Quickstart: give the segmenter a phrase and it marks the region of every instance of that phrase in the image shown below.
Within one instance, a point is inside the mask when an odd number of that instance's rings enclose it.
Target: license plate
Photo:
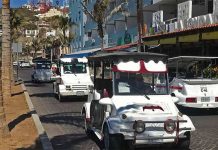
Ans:
[[[210,101],[210,97],[201,97],[201,102],[209,102]]]
[[[145,126],[147,128],[159,128],[164,126],[163,123],[146,123]]]
[[[76,94],[78,96],[84,96],[86,94],[82,91],[77,91]]]

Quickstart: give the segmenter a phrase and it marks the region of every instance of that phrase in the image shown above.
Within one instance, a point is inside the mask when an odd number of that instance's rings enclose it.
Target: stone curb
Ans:
[[[39,117],[35,111],[34,107],[32,103],[29,95],[24,84],[22,83],[21,85],[24,92],[25,98],[29,108],[30,112],[34,112],[32,113],[32,117],[33,119],[38,132],[39,138],[42,145],[43,150],[53,150],[52,144],[51,144],[47,135],[43,127],[39,118]]]

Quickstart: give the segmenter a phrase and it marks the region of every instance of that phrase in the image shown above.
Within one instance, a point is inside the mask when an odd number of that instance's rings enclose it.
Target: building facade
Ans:
[[[206,50],[202,43],[207,43],[210,38],[216,43],[216,37],[218,40],[218,33],[211,33],[205,32],[204,34],[198,33],[196,36],[195,30],[203,27],[207,27],[207,30],[216,30],[216,28],[211,29],[207,26],[212,26],[218,24],[218,0],[144,0],[142,3],[141,9],[137,9],[137,0],[131,0],[125,1],[119,0],[110,0],[106,13],[104,28],[104,49],[109,49],[115,47],[133,43],[137,43],[139,38],[138,33],[139,24],[141,24],[141,28],[140,28],[143,44],[147,46],[146,51],[156,51],[174,55],[179,54],[177,51],[173,54],[168,51],[177,49],[180,51],[189,47],[194,46],[198,49],[203,47],[204,51]],[[72,29],[75,36],[75,39],[71,42],[72,52],[88,49],[92,49],[97,47],[101,48],[101,40],[97,32],[97,23],[92,19],[93,7],[96,1],[92,0],[81,1],[79,0],[71,0],[70,3],[71,21],[76,25]],[[137,17],[139,10],[143,15],[138,18]],[[181,34],[186,37],[177,37]],[[207,37],[209,33],[211,37]],[[202,54],[206,52],[202,52]]]

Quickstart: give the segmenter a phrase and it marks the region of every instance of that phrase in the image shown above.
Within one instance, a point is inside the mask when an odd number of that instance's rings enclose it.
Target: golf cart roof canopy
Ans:
[[[164,62],[164,64],[167,60],[167,55],[163,54],[154,53],[142,52],[119,52],[115,53],[106,53],[95,55],[87,58],[91,61],[95,61],[110,62],[118,62],[122,61],[125,62],[132,61],[137,62],[141,60],[147,62],[151,60],[152,60],[157,63],[160,61]]]
[[[87,63],[88,61],[89,60],[85,57],[81,58],[60,58],[60,61],[63,62],[67,63],[76,62]]]
[[[118,53],[114,53],[97,55],[90,57],[89,58],[90,61],[93,61],[98,63],[101,62],[111,63],[113,64],[112,71],[117,72],[132,72],[137,73],[156,72],[166,72],[167,70],[166,66],[167,56],[162,54],[147,53],[131,52],[120,52]]]
[[[179,56],[177,57],[173,57],[168,59],[168,62],[185,61],[205,61],[214,59],[218,59],[218,57],[211,57],[197,56]]]
[[[168,67],[176,67],[178,62],[180,64],[178,64],[180,68],[186,68],[198,62],[203,61],[211,61],[217,59],[218,59],[218,57],[212,57],[196,56],[180,56],[176,57],[173,57],[168,59]]]

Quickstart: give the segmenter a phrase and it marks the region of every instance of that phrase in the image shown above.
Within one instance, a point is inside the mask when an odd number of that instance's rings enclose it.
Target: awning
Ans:
[[[181,42],[199,42],[199,34],[193,34],[191,35],[179,36],[179,37],[178,41]]]
[[[127,44],[113,47],[103,49],[105,50],[103,51],[117,51],[126,49],[134,47],[138,46],[137,45],[137,43],[129,43],[131,44]]]
[[[172,37],[174,38],[166,38],[160,39],[159,44],[176,44],[176,37]]]
[[[215,32],[210,32],[202,33],[202,40],[214,40],[218,39],[218,31],[213,31]]]
[[[78,51],[70,54],[66,54],[62,57],[65,58],[73,58],[74,57],[79,58],[91,56],[96,54],[95,53],[101,50],[101,48],[94,48],[96,49],[91,49]]]
[[[148,46],[158,45],[159,44],[159,40],[152,40],[150,41],[144,41],[144,44]]]

